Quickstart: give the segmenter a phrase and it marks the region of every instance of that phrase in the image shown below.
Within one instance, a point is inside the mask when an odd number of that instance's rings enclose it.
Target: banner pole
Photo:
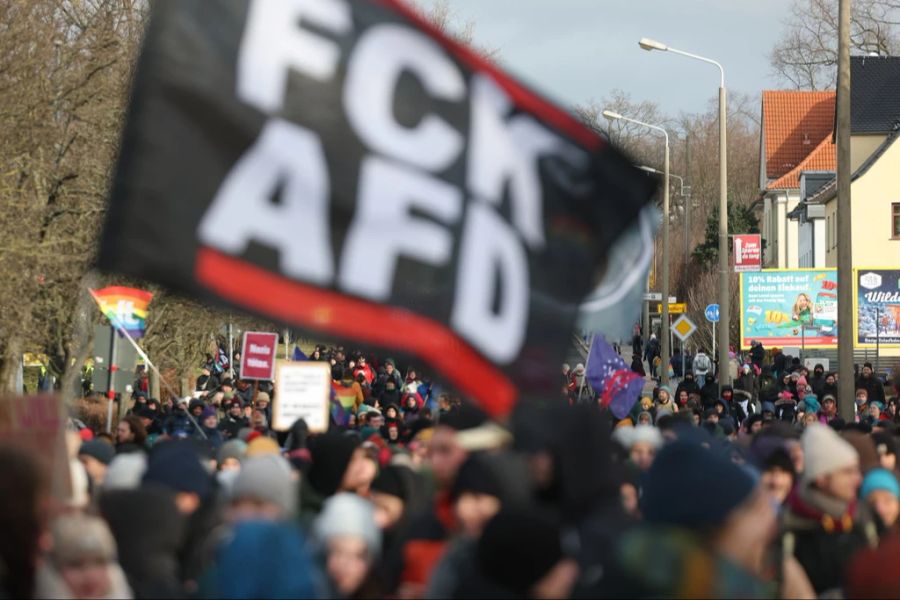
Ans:
[[[236,375],[234,371],[233,360],[233,334],[232,321],[229,313],[229,320],[227,328],[228,334],[228,359],[229,369],[231,372],[232,379],[236,379]]]
[[[587,370],[590,362],[591,352],[593,346],[595,334],[594,332],[591,336],[591,338],[588,355],[585,361],[585,367],[579,387],[577,402],[581,402],[582,391],[584,387],[584,383],[586,379]]]
[[[115,328],[128,340],[150,369],[152,369],[159,379],[161,385],[165,387],[170,394],[175,397],[180,397],[162,377],[160,372],[156,365],[152,363],[145,351],[142,349],[124,328],[115,326],[113,324],[113,335],[115,338]]]
[[[116,365],[117,357],[117,342],[116,329],[111,322],[110,329],[111,340],[110,347],[110,351],[108,367],[108,375],[107,396],[108,400],[107,413],[106,432],[111,434],[111,430],[113,411],[113,404],[115,396],[114,383],[114,374],[118,369]]]

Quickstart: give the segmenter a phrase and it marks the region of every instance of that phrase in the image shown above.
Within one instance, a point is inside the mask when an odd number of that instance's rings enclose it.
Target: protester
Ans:
[[[51,526],[52,547],[37,574],[35,597],[40,598],[131,599],[133,595],[116,557],[116,544],[105,521],[101,518],[78,514],[57,516]]]
[[[802,566],[817,594],[840,589],[844,582],[845,567],[855,552],[877,544],[877,533],[869,512],[864,505],[857,502],[857,494],[861,481],[858,452],[830,428],[820,424],[813,424],[806,429],[801,440],[805,466],[800,482],[789,497],[782,527],[782,548],[786,556],[794,556]]]
[[[343,598],[360,597],[364,598],[381,596],[374,575],[374,568],[381,551],[381,534],[375,522],[374,508],[370,502],[354,494],[348,493],[338,493],[325,502],[322,512],[313,524],[313,532],[318,543],[325,571],[334,590],[334,596]]]
[[[436,390],[434,402],[426,402],[428,376],[376,357],[322,347],[320,353],[345,373],[335,383],[354,392],[343,418],[333,418],[327,432],[312,431],[302,418],[284,433],[270,430],[271,405],[279,400],[269,382],[224,381],[200,400],[164,398],[169,411],[150,399],[123,422],[118,454],[108,442],[73,435],[73,494],[62,506],[66,514],[80,517],[96,505],[118,548],[118,557],[99,544],[81,591],[140,597],[456,597],[810,597],[818,593],[848,593],[859,556],[896,529],[900,504],[896,475],[896,443],[887,408],[868,396],[862,420],[844,426],[833,394],[816,395],[835,379],[818,367],[809,378],[798,368],[778,385],[767,365],[746,364],[740,368],[735,391],[708,373],[702,389],[688,370],[674,395],[663,384],[626,407],[574,400],[595,397],[578,365],[563,380],[573,402],[549,397],[544,407],[521,398],[506,428],[451,392]],[[17,521],[8,518],[0,540],[0,595],[32,598],[35,581],[64,591],[65,580],[41,539],[46,521],[43,509],[28,512],[8,490],[21,488],[35,506],[50,506],[0,449],[0,489]],[[126,588],[105,585],[118,559]],[[140,428],[159,427],[158,439],[149,436],[137,453]]]
[[[703,348],[701,348],[694,357],[692,365],[692,370],[698,385],[701,389],[705,386],[707,378],[710,374],[712,370],[712,363],[709,357]]]
[[[95,440],[82,443],[77,456],[84,466],[91,480],[95,486],[103,486],[108,468],[115,456],[115,450],[107,443]]]
[[[891,529],[895,524],[900,514],[900,485],[894,473],[884,468],[877,468],[868,472],[862,482],[859,493],[860,499],[867,503],[879,520],[882,530]]]
[[[666,597],[686,595],[694,597],[765,597],[771,595],[766,566],[771,541],[775,533],[776,516],[768,498],[752,474],[696,440],[678,440],[664,447],[648,473],[640,502],[646,525],[627,534],[619,546],[618,571],[611,585],[613,596],[640,597]],[[810,597],[811,593],[800,569],[789,557],[779,568],[783,575],[780,585],[782,597]],[[703,575],[691,572],[692,565],[704,564]],[[648,565],[655,565],[653,577],[646,577]]]
[[[116,452],[121,453],[144,450],[146,450],[146,446],[147,434],[142,421],[137,415],[128,415],[121,420],[118,425],[116,431]]]

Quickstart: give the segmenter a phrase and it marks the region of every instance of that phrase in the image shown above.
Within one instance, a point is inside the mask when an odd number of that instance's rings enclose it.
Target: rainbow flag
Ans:
[[[143,337],[146,329],[146,321],[148,306],[153,297],[152,293],[138,289],[116,286],[112,286],[97,290],[90,290],[91,294],[97,303],[101,311],[110,321],[116,327],[124,330],[133,338]]]

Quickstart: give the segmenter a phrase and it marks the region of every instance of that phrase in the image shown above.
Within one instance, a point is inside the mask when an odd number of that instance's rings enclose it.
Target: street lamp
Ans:
[[[680,185],[680,191],[679,193],[683,200],[683,212],[682,216],[684,241],[684,275],[686,275],[689,262],[689,228],[691,204],[691,186],[684,184],[684,178],[670,173],[670,177],[677,179]],[[641,164],[638,168],[652,174],[664,175],[664,173],[654,168]]]
[[[720,70],[719,103],[719,161],[720,175],[718,251],[719,255],[719,294],[720,320],[718,357],[719,387],[731,383],[728,367],[729,359],[730,290],[729,285],[728,250],[727,161],[726,151],[727,147],[726,136],[726,92],[723,66],[718,62],[708,58],[672,48],[660,42],[647,38],[643,38],[638,42],[641,48],[648,51],[656,50],[670,52],[714,65]]]
[[[664,384],[668,383],[668,372],[670,351],[669,342],[669,307],[668,303],[669,293],[669,157],[669,139],[668,132],[662,127],[630,118],[609,110],[604,110],[601,115],[610,120],[620,120],[636,124],[662,133],[665,139],[664,178],[663,211],[663,257],[661,301],[662,309],[661,343],[661,379]]]

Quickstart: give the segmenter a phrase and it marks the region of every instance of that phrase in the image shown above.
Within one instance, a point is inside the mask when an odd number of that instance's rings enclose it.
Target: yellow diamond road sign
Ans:
[[[675,335],[682,341],[684,341],[692,335],[696,331],[697,327],[686,315],[682,315],[678,320],[673,323],[672,328]]]

